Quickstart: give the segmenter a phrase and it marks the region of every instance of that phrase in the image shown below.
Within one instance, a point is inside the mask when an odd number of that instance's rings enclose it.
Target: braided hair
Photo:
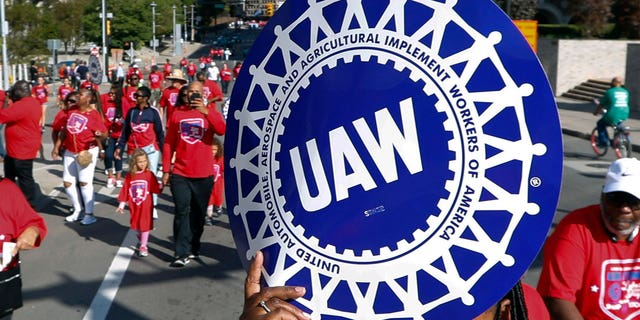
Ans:
[[[522,287],[521,281],[518,281],[516,285],[505,295],[501,301],[506,300],[504,299],[511,301],[510,315],[512,320],[528,320],[528,311],[526,305],[523,288]],[[495,315],[494,320],[501,320],[500,307],[500,303],[498,303],[496,307],[497,309]]]

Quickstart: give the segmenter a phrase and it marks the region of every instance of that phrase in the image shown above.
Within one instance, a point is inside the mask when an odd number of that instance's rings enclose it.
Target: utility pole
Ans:
[[[186,10],[187,6],[185,5],[183,5],[183,9],[184,23],[184,40],[186,43],[187,39],[187,21],[187,15]]]
[[[172,7],[172,23],[173,37],[174,57],[176,54],[177,43],[176,40],[176,6],[175,3]]]
[[[105,64],[103,68],[103,82],[109,81],[108,80],[108,73],[109,69],[108,62],[108,57],[106,43],[107,32],[106,31],[106,22],[107,18],[106,11],[106,0],[102,0],[101,5],[102,32],[102,53],[105,60],[104,61]]]
[[[156,48],[156,31],[155,16],[155,12],[156,4],[154,0],[151,4],[152,12],[152,35],[153,33],[152,46],[155,57],[157,55]]]
[[[194,41],[195,36],[194,23],[194,9],[195,5],[192,4],[191,7],[191,43],[195,42]]]
[[[2,86],[5,91],[9,89],[9,68],[7,52],[7,36],[9,31],[9,27],[8,23],[5,19],[5,1],[0,1],[0,19],[2,39],[2,80],[3,78]]]

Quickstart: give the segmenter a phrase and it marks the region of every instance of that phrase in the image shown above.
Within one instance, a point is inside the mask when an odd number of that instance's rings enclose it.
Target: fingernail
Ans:
[[[296,287],[295,290],[297,292],[303,294],[306,292],[306,288],[304,287]]]
[[[308,319],[311,319],[311,317],[308,313],[304,312],[303,311],[303,316]]]

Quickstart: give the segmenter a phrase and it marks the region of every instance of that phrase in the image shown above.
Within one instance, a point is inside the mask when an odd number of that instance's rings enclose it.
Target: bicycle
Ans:
[[[611,140],[611,145],[615,151],[617,158],[632,157],[632,148],[630,138],[630,128],[621,121],[615,127],[607,126],[607,132],[609,137],[614,137]],[[610,145],[599,145],[598,134],[597,127],[592,130],[590,139],[591,145],[597,156],[604,156],[607,152]]]

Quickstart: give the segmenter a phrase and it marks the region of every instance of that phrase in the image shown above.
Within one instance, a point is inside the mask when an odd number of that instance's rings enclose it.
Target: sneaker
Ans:
[[[147,257],[148,255],[148,251],[147,247],[143,246],[139,248],[138,252],[138,256],[141,257]]]
[[[207,216],[206,218],[205,216],[205,225],[209,226],[213,226],[213,220],[212,218]]]
[[[115,179],[113,178],[108,178],[106,187],[110,189],[114,188],[115,184]]]
[[[85,215],[81,222],[82,225],[89,225],[95,223],[97,220],[93,214],[85,214]]]
[[[115,184],[117,188],[121,188],[123,187],[123,183],[121,179],[117,179],[116,182],[116,184]]]
[[[65,219],[68,222],[75,222],[79,220],[79,214],[73,213],[73,214],[66,216]]]
[[[193,253],[192,253],[188,255],[188,258],[191,259],[199,259],[199,253],[197,252]]]
[[[170,267],[177,268],[181,268],[187,265],[190,261],[189,257],[187,255],[186,257],[178,258],[171,263],[170,266]]]
[[[220,207],[215,207],[213,211],[213,217],[220,217],[222,213],[222,208]]]

